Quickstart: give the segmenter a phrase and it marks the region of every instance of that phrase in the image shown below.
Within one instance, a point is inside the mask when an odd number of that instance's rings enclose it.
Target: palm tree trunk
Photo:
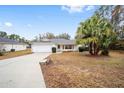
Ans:
[[[99,47],[97,43],[94,43],[94,55],[98,55],[99,49]]]
[[[96,55],[96,43],[94,41],[93,46],[93,55]]]
[[[96,50],[96,55],[98,55],[99,51],[99,45]]]
[[[98,55],[99,51],[99,46],[96,44],[98,43],[92,42],[89,44],[89,53],[92,55]]]
[[[93,42],[90,42],[89,47],[89,52],[92,56],[93,54]]]

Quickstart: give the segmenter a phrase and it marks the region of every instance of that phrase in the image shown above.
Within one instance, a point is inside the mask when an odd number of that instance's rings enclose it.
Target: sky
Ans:
[[[7,6],[1,5],[0,8],[0,31],[4,31],[8,33],[9,34],[17,34],[21,36],[26,38],[26,39],[30,40],[34,39],[35,36],[48,32],[52,33],[56,35],[67,32],[71,37],[72,40],[75,36],[76,31],[78,26],[81,21],[85,21],[87,19],[92,16],[95,11],[99,6],[94,6],[92,5],[88,6],[84,5],[82,6],[62,5],[31,5],[25,5],[18,6],[20,5],[12,6],[14,5]]]

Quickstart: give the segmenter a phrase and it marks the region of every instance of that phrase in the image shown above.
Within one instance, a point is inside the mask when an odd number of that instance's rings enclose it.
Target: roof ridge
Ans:
[[[16,44],[23,43],[16,40],[11,39],[3,37],[0,37],[0,42],[5,43],[12,43]]]

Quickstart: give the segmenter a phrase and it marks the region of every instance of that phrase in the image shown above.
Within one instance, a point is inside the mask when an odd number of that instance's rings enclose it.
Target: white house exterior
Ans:
[[[5,38],[1,38],[0,36],[0,50],[10,51],[11,49],[15,49],[15,51],[24,50],[27,48],[27,44],[18,42],[18,41],[13,40]]]
[[[52,47],[56,47],[56,49],[58,52],[69,51],[77,51],[78,47],[77,49],[77,45],[76,45],[74,40],[59,39],[48,39],[50,40],[45,40],[44,42],[44,40],[40,42],[33,42],[32,45],[32,52],[52,52]]]

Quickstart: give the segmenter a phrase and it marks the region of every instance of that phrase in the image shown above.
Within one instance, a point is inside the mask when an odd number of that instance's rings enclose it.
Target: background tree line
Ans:
[[[29,43],[29,40],[27,40],[23,37],[20,36],[16,34],[12,34],[8,35],[6,32],[2,31],[0,31],[0,37],[6,38],[18,41],[20,42]]]
[[[88,19],[84,22],[80,22],[79,26],[76,33],[76,38],[75,36],[77,44],[84,44],[89,45],[89,53],[92,55],[98,55],[98,54],[101,49],[101,54],[104,55],[108,55],[110,47],[111,46],[113,46],[114,42],[118,41],[119,40],[123,40],[124,38],[124,6],[118,5],[114,5],[116,6],[99,6],[101,7],[97,10],[95,12],[92,17]]]
[[[69,40],[71,37],[68,33],[64,33],[57,35],[52,34],[54,33],[47,32],[43,34],[39,34],[37,37],[36,35],[33,41],[42,41],[44,39],[55,39],[60,38]]]
[[[69,40],[71,38],[69,34],[67,33],[63,33],[55,36],[53,33],[47,32],[43,34],[39,34],[38,36],[35,36],[33,40],[30,40],[33,41],[42,41],[42,39],[52,39],[59,38],[68,39]],[[0,37],[7,38],[21,42],[29,43],[30,42],[28,39],[27,41],[24,37],[20,37],[22,36],[16,34],[12,34],[8,35],[6,32],[2,31],[0,31]]]

